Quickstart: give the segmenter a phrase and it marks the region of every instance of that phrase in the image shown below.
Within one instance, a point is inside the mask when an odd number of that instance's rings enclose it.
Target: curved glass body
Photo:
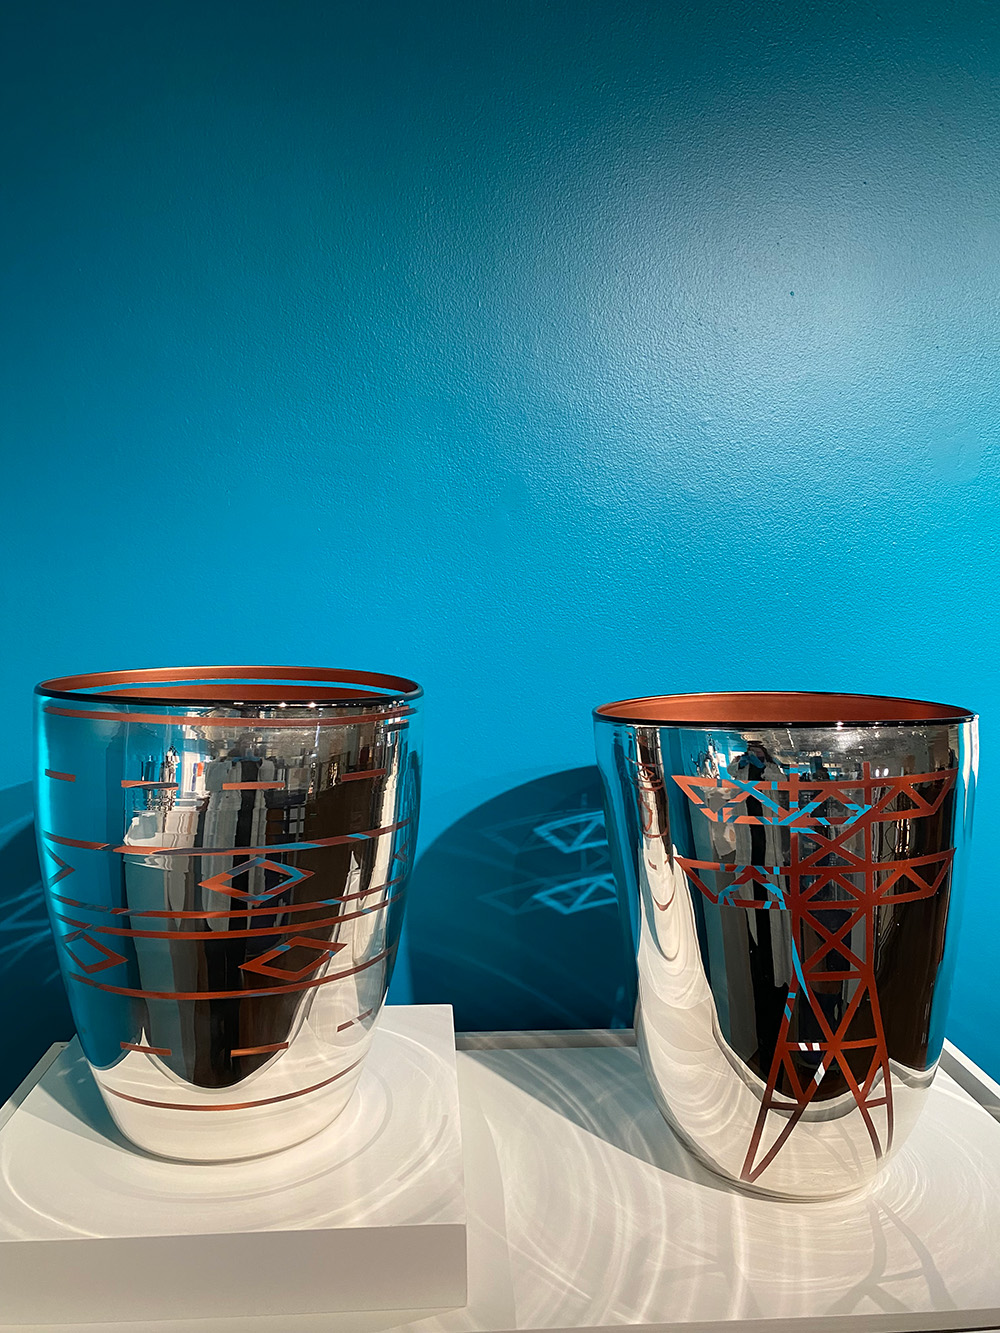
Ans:
[[[663,1115],[704,1163],[741,1186],[785,1198],[818,1199],[845,1193],[869,1183],[910,1129],[927,1093],[942,1047],[977,761],[976,718],[960,708],[867,696],[734,694],[670,696],[605,705],[595,712],[598,758],[605,786],[609,834],[623,909],[637,957],[636,1041]]]
[[[39,851],[60,964],[81,1042],[107,1106],[123,1134],[145,1150],[185,1160],[233,1160],[288,1147],[325,1127],[347,1103],[361,1071],[392,973],[417,825],[419,783],[418,686],[412,681],[366,673],[274,667],[213,667],[124,672],[49,681],[37,687],[37,795]]]

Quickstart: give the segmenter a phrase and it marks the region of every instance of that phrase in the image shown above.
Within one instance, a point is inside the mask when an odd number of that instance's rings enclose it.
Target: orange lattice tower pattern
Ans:
[[[876,909],[932,897],[948,880],[955,849],[885,860],[876,846],[878,826],[890,822],[904,826],[937,813],[957,780],[955,767],[907,776],[881,776],[865,762],[861,777],[827,781],[791,774],[782,780],[745,783],[733,778],[674,775],[674,780],[704,817],[720,824],[765,825],[788,832],[788,864],[748,865],[676,856],[690,883],[715,906],[788,912],[793,972],[764,1091],[740,1177],[748,1183],[756,1180],[779,1152],[832,1070],[838,1069],[864,1121],[877,1159],[889,1151],[893,1132],[892,1083],[875,967]],[[817,990],[835,983],[849,995],[840,1013],[831,1017]],[[765,1151],[761,1147],[767,1118],[772,1109],[784,1112],[784,1124]],[[802,1040],[803,1019],[819,1039]],[[727,877],[722,888],[710,885],[717,874]],[[863,926],[860,949],[853,932]]]

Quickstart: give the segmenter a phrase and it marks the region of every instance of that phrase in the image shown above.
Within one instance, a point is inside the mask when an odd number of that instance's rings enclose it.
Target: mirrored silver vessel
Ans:
[[[950,705],[855,695],[733,693],[643,698],[604,705],[595,711],[596,739],[621,902],[637,957],[636,1037],[653,1091],[665,1117],[703,1162],[742,1187],[786,1198],[817,1199],[846,1193],[868,1184],[908,1133],[925,1098],[942,1050],[977,763],[976,716]]]
[[[281,667],[211,667],[129,671],[49,680],[36,688],[38,840],[49,909],[63,975],[82,1046],[112,1117],[129,1140],[155,1154],[187,1160],[225,1160],[257,1155],[294,1144],[323,1128],[344,1108],[357,1082],[392,975],[417,824],[419,781],[419,686],[406,679],[363,672]]]

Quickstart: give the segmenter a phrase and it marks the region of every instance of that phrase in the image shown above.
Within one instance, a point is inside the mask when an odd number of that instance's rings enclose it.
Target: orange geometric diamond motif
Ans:
[[[327,960],[346,946],[344,942],[326,942],[297,935],[256,959],[241,965],[241,970],[253,972],[291,982],[298,981],[319,969]],[[303,950],[315,953],[315,957],[296,970],[292,968],[270,966],[271,962],[294,950]]]
[[[294,884],[298,884],[311,876],[313,872],[277,863],[262,856],[257,856],[232,867],[229,871],[221,872],[200,882],[199,886],[245,901],[266,899]],[[281,877],[277,882],[258,893],[251,893],[245,890],[235,888],[232,883],[235,878],[257,867],[276,873]]]

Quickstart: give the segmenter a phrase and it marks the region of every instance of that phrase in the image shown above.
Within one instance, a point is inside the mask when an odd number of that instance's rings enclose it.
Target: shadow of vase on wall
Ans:
[[[418,1003],[452,1003],[457,1030],[554,1029],[631,1026],[629,960],[625,950],[605,829],[598,769],[588,766],[551,774],[508,791],[466,814],[425,849],[415,866],[407,927],[413,998]]]
[[[0,1030],[0,1103],[11,1093],[53,1041],[70,1039],[74,1028],[60,975],[42,888],[35,838],[32,788],[30,782],[0,790],[0,1011],[9,1016]]]

